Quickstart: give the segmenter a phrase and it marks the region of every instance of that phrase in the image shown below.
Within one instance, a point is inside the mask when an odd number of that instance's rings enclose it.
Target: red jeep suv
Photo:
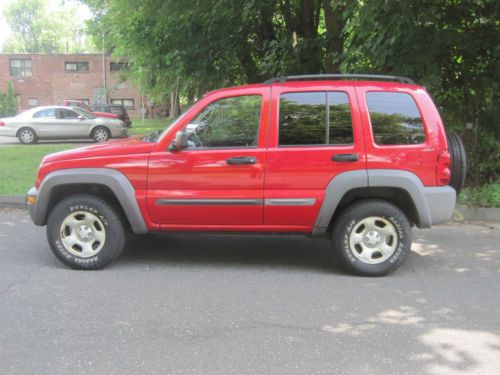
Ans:
[[[55,255],[68,266],[80,269],[96,269],[104,267],[117,257],[124,247],[127,231],[138,234],[159,231],[170,231],[298,233],[330,237],[334,253],[348,270],[361,275],[385,275],[401,265],[410,252],[412,226],[427,228],[450,219],[465,175],[465,156],[461,142],[456,136],[447,137],[439,114],[428,92],[405,77],[360,75],[285,76],[258,84],[218,90],[207,94],[163,132],[146,137],[114,141],[46,156],[41,163],[35,185],[27,194],[28,208],[35,225],[47,226],[48,241]]]

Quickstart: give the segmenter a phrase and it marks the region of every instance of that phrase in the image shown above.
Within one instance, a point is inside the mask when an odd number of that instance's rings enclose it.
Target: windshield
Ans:
[[[96,118],[93,114],[86,111],[79,107],[72,107],[73,110],[78,113],[82,115],[88,119],[94,119]]]
[[[156,131],[152,133],[148,136],[141,138],[144,140],[150,142],[155,142],[159,139],[163,137],[170,127],[171,127],[178,123],[185,115],[189,110],[196,102],[191,105],[186,107],[182,113],[171,123],[165,127],[162,131]]]

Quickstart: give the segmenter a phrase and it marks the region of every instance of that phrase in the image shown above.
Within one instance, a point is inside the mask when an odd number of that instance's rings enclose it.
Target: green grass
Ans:
[[[90,145],[85,143],[75,144],[41,144],[32,145],[0,145],[0,195],[10,195],[25,194],[29,188],[33,186],[35,181],[36,175],[41,159],[48,154],[65,150]],[[170,120],[163,119],[159,120],[147,119],[143,122],[140,120],[133,120],[131,132],[131,135],[146,135],[151,133],[156,130],[161,130],[170,124]]]
[[[33,186],[35,181],[37,170],[42,157],[48,154],[77,147],[79,145],[59,144],[38,144],[36,145],[6,145],[0,147],[0,195],[8,195],[25,194],[29,188]]]

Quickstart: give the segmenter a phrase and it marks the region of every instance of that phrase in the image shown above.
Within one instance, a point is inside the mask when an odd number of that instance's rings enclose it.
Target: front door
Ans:
[[[239,230],[263,223],[263,194],[264,170],[266,159],[266,136],[268,114],[269,88],[241,89],[232,96],[214,94],[210,97],[203,99],[191,110],[198,113],[189,116],[185,121],[174,125],[173,133],[179,131],[187,131],[189,148],[178,151],[169,151],[167,147],[154,152],[150,155],[148,185],[148,206],[151,218],[155,224],[162,224],[162,228],[218,230],[232,228]]]
[[[69,109],[59,108],[57,112],[58,136],[66,138],[76,138],[89,137],[90,133],[90,129],[92,121],[87,119],[82,115],[74,111]]]

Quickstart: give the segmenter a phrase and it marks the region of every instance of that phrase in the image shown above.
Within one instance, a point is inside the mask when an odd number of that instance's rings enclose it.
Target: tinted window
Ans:
[[[56,118],[56,112],[55,108],[48,108],[34,113],[33,116],[33,118]]]
[[[329,123],[329,144],[352,144],[353,142],[352,117],[348,96],[345,92],[328,92]]]
[[[251,147],[257,145],[257,139],[260,120],[261,102],[261,97],[256,95],[250,96],[241,96],[222,99],[208,105],[187,127],[191,148],[208,147]]]
[[[348,144],[353,142],[351,112],[347,94],[342,92],[309,92],[305,93],[290,93],[281,95],[280,100],[279,133],[279,145],[315,145],[338,144]]]
[[[416,144],[425,142],[425,133],[422,119],[415,102],[409,94],[403,93],[381,92],[371,92],[366,95],[371,123],[376,143],[382,145],[412,144]]]
[[[70,110],[64,109],[59,109],[59,118],[64,119],[78,119],[79,115],[78,113]]]

